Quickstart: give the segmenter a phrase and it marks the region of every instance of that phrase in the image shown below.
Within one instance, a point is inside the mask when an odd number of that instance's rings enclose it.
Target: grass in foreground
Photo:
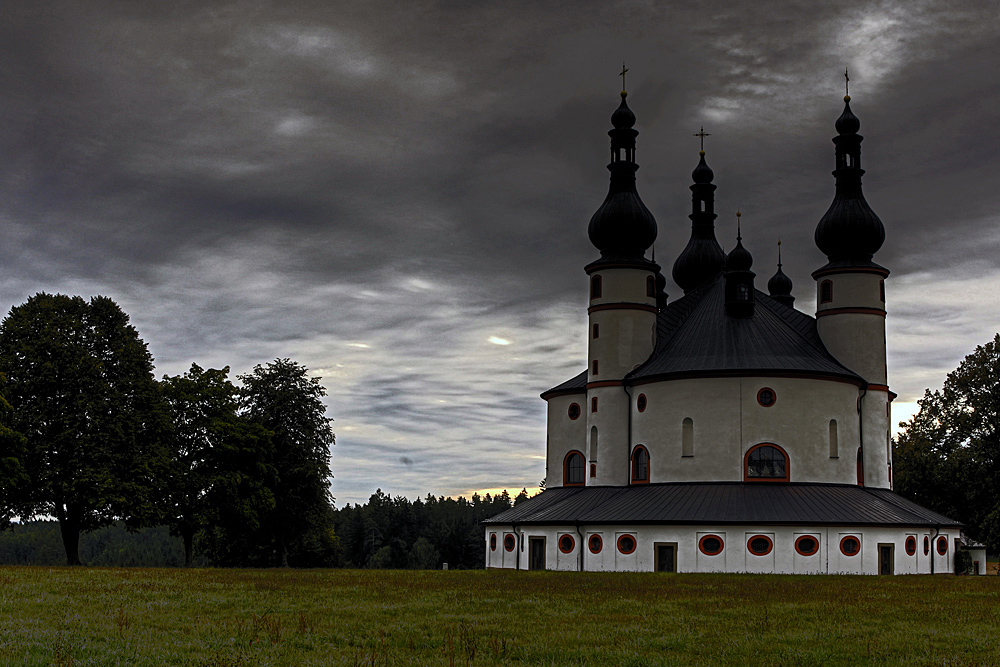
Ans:
[[[642,666],[667,665],[932,665],[965,666],[1000,665],[1000,579],[991,577],[891,577],[724,575],[686,575],[480,571],[469,572],[119,569],[0,567],[0,665],[185,665],[208,667],[323,665],[591,665]]]

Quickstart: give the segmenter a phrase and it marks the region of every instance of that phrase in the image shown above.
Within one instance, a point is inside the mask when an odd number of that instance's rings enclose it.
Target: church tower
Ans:
[[[866,380],[868,384],[861,392],[858,406],[862,447],[857,451],[858,483],[866,486],[891,488],[891,468],[889,400],[890,396],[887,384],[885,322],[886,317],[884,280],[889,274],[889,270],[871,261],[885,240],[883,223],[867,203],[862,191],[861,145],[860,122],[850,108],[850,95],[845,95],[845,109],[835,125],[838,135],[834,138],[836,161],[836,192],[833,202],[815,230],[815,243],[830,261],[812,274],[817,283],[817,330],[824,344],[836,359]]]
[[[672,271],[672,276],[676,284],[687,293],[713,279],[723,270],[727,256],[716,239],[714,223],[717,216],[714,211],[714,193],[717,187],[712,182],[715,174],[705,161],[704,137],[709,135],[702,130],[697,136],[702,137],[702,146],[699,163],[692,173],[693,183],[690,187],[692,194],[692,212],[689,216],[692,222],[691,236],[687,245],[675,261]]]
[[[655,341],[659,266],[644,257],[657,235],[656,221],[639,197],[636,188],[635,140],[638,133],[633,127],[637,119],[626,103],[627,92],[622,90],[620,107],[612,114],[610,178],[609,192],[589,223],[589,239],[601,253],[601,258],[584,267],[590,279],[588,347],[587,404],[588,485],[628,485],[630,456],[629,417],[632,400],[623,384],[624,376],[650,357]]]

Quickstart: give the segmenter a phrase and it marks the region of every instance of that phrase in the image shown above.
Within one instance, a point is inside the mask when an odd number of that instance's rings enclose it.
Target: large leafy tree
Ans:
[[[274,509],[273,495],[269,487],[275,480],[273,468],[268,463],[269,434],[261,427],[238,415],[238,390],[228,379],[229,367],[205,370],[194,363],[184,375],[165,376],[160,384],[162,393],[169,410],[171,425],[166,441],[170,456],[170,471],[163,519],[173,534],[183,540],[186,567],[192,564],[195,534],[215,526],[226,526],[250,533],[259,531],[261,519]]]
[[[894,457],[895,488],[900,494],[963,522],[967,533],[985,543],[990,552],[1000,551],[1000,333],[992,341],[975,349],[946,379],[942,390],[932,392],[928,390],[919,402],[920,410],[904,427],[897,441]]]
[[[23,435],[11,429],[13,411],[5,396],[3,388],[5,384],[4,378],[0,374],[0,531],[9,527],[13,519],[22,516],[28,494],[29,480],[24,464],[27,453],[27,442]]]
[[[278,359],[264,366],[258,365],[249,373],[237,377],[242,383],[239,399],[241,414],[271,432],[272,464],[277,476],[273,488],[275,508],[266,527],[273,540],[273,564],[282,566],[295,565],[313,566],[331,563],[337,550],[333,529],[333,509],[329,486],[332,473],[330,468],[331,448],[335,440],[322,398],[326,393],[318,379],[309,377],[306,367],[287,359]]]
[[[26,437],[22,468],[27,481],[15,504],[22,519],[51,515],[58,519],[69,565],[79,564],[79,534],[122,518],[136,526],[155,517],[160,498],[156,494],[166,463],[161,437],[166,423],[158,388],[152,374],[152,357],[127,316],[111,298],[97,296],[88,302],[79,297],[39,293],[13,309],[0,325],[0,371],[7,376],[7,397],[13,409],[11,427]]]

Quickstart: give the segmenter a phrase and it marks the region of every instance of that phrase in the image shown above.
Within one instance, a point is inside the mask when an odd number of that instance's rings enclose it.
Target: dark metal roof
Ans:
[[[588,372],[586,369],[569,380],[546,391],[541,394],[542,398],[546,399],[550,397],[562,394],[579,393],[584,393],[586,390]]]
[[[740,318],[726,316],[725,310],[724,280],[721,276],[679,299],[659,313],[657,325],[657,343],[653,354],[644,364],[627,376],[627,381],[664,376],[684,376],[758,372],[766,374],[805,374],[838,377],[863,384],[862,378],[839,363],[825,348],[818,335],[815,319],[777,301],[760,291],[755,291],[757,306],[752,317]]]
[[[957,526],[961,524],[903,498],[886,489],[872,489],[850,485],[774,483],[672,483],[640,485],[625,487],[560,487],[547,490],[483,522],[487,524],[560,524],[575,523],[666,524],[787,524]]]

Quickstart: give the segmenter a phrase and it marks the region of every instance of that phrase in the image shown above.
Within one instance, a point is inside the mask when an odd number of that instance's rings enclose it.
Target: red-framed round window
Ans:
[[[596,534],[592,534],[588,540],[588,547],[591,552],[592,553],[596,554],[600,553],[603,547],[603,540],[601,536]]]
[[[619,552],[625,555],[631,554],[636,550],[637,544],[635,537],[630,534],[623,534],[617,538],[617,547]]]
[[[944,555],[947,553],[948,545],[948,541],[946,537],[943,536],[938,538],[936,546],[939,555]]]
[[[504,545],[504,549],[508,552],[514,551],[516,544],[515,538],[513,534],[506,534],[503,541]]]
[[[857,555],[860,553],[861,545],[859,539],[854,536],[846,536],[840,540],[840,550],[845,556],[852,557]]]
[[[645,394],[641,394],[637,397],[637,401],[636,403],[638,412],[644,412],[647,406],[647,399]]]
[[[491,551],[495,551],[497,547],[497,538],[495,533],[491,533],[490,538],[490,547]]]
[[[776,401],[776,392],[772,389],[768,387],[764,387],[759,390],[757,394],[757,400],[760,405],[764,407],[770,407],[774,405]]]
[[[704,555],[716,555],[722,552],[724,546],[724,542],[720,536],[716,535],[706,535],[699,539],[698,548]]]
[[[923,547],[923,552],[925,556],[929,554],[930,548],[930,544],[929,537],[925,536],[924,538]]]
[[[796,552],[803,556],[811,556],[817,553],[819,549],[819,542],[816,537],[809,535],[802,535],[795,540],[794,547]]]
[[[916,540],[915,536],[908,536],[905,541],[905,545],[904,546],[906,554],[910,556],[915,556],[917,547]]]
[[[581,409],[580,405],[576,403],[572,403],[568,409],[568,415],[571,420],[575,420],[579,418],[581,414]]]
[[[772,552],[773,546],[773,541],[768,536],[762,535],[755,535],[747,540],[747,548],[750,553],[756,556],[765,556]]]
[[[558,546],[561,552],[567,554],[572,552],[575,547],[575,540],[573,536],[569,534],[564,534],[559,537]]]

